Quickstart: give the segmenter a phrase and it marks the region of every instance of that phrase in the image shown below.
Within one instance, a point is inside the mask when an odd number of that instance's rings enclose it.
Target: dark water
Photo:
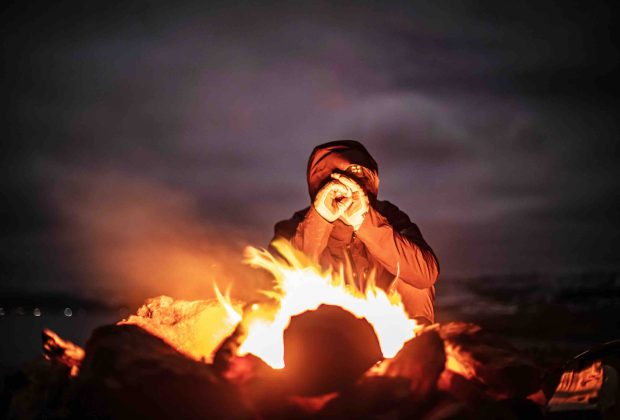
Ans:
[[[45,328],[49,328],[56,332],[62,337],[83,346],[95,327],[115,322],[120,319],[118,311],[92,311],[82,310],[72,311],[71,316],[65,316],[64,309],[47,310],[41,309],[40,316],[34,316],[34,309],[14,309],[3,308],[0,317],[0,369],[6,371],[39,357],[41,353],[41,331]]]

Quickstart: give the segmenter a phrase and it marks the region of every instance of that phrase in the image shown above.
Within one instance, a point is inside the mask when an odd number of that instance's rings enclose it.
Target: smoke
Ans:
[[[51,196],[53,205],[61,219],[58,235],[66,258],[66,263],[78,271],[79,283],[71,286],[85,295],[102,294],[109,299],[136,304],[148,297],[164,294],[181,299],[199,299],[213,296],[213,285],[215,281],[222,289],[233,285],[233,295],[247,299],[259,288],[265,285],[266,277],[261,273],[240,264],[245,243],[242,233],[231,226],[210,224],[200,213],[196,200],[192,195],[150,179],[141,178],[116,169],[98,168],[89,171],[55,167],[57,183]]]

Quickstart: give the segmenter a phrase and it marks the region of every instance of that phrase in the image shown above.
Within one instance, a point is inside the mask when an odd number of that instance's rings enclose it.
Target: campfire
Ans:
[[[362,287],[345,277],[344,271],[323,270],[285,241],[277,241],[273,244],[275,252],[248,247],[245,252],[245,262],[253,267],[267,270],[274,278],[273,289],[260,292],[265,298],[259,302],[243,303],[232,301],[229,289],[224,295],[215,284],[216,300],[209,309],[210,316],[204,319],[201,326],[193,325],[190,332],[185,321],[193,317],[196,302],[178,302],[165,298],[152,299],[134,315],[118,323],[139,325],[180,351],[197,360],[213,362],[219,349],[225,347],[236,358],[253,355],[274,370],[285,369],[287,357],[293,365],[285,370],[298,372],[303,364],[310,363],[317,365],[323,362],[329,374],[346,376],[353,380],[377,362],[394,357],[421,329],[406,313],[398,293],[385,291],[375,285],[373,272]],[[332,347],[348,334],[350,343],[339,342],[338,347],[350,346],[349,352],[357,353],[327,361],[336,352],[326,355],[318,346]],[[289,338],[298,330],[290,325],[295,318],[304,323],[302,314],[319,311],[317,315],[306,315],[308,326],[295,338],[285,339],[287,329]],[[330,342],[317,343],[327,327],[348,331],[336,331]],[[163,323],[160,314],[171,314],[170,307],[177,307],[176,315]],[[362,342],[367,342],[364,349],[355,348]],[[331,382],[326,377],[315,381]],[[363,331],[365,324],[369,325],[368,331]],[[359,361],[353,363],[359,355],[363,355]],[[285,340],[289,343],[285,352]],[[326,390],[324,385],[316,389]],[[323,360],[318,360],[322,352]]]
[[[106,413],[103,417],[124,417],[127,412],[147,413],[155,417],[199,417],[202,411],[209,410],[213,417],[269,418],[338,417],[357,418],[396,410],[400,416],[424,416],[430,406],[447,405],[456,410],[470,410],[472,402],[519,400],[526,409],[544,404],[547,399],[541,390],[540,370],[507,343],[472,324],[454,323],[422,327],[408,317],[398,294],[376,287],[372,274],[364,285],[349,280],[343,271],[323,270],[284,241],[275,243],[273,252],[249,247],[245,253],[245,262],[272,275],[273,288],[261,292],[262,299],[244,303],[230,296],[230,288],[223,293],[215,286],[215,300],[184,301],[165,296],[149,299],[136,313],[114,325],[96,329],[84,349],[62,339],[47,329],[44,333],[45,356],[56,366],[64,366],[67,378],[72,375],[79,393],[62,397],[72,401],[72,411],[86,415]],[[180,413],[171,408],[180,405],[187,411]]]

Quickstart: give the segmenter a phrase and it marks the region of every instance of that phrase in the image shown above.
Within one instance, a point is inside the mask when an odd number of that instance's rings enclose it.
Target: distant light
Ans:
[[[5,315],[5,311],[3,307],[0,307],[0,316],[4,316]]]
[[[68,307],[64,309],[64,314],[66,317],[70,317],[72,316],[72,312],[71,308],[68,308]]]
[[[33,313],[34,316],[36,317],[40,317],[41,315],[41,310],[38,308],[34,308]]]
[[[258,310],[259,309],[259,305],[257,303],[253,303],[251,306],[251,310],[254,311]]]

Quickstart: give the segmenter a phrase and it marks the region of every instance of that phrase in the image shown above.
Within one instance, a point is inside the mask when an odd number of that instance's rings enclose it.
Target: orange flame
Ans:
[[[395,292],[387,292],[376,286],[373,274],[363,291],[345,279],[342,271],[322,270],[302,253],[296,250],[285,240],[276,241],[273,245],[284,259],[278,259],[265,250],[249,247],[245,250],[245,262],[254,267],[259,267],[267,270],[275,277],[274,291],[262,292],[275,301],[275,305],[252,305],[249,312],[244,315],[235,309],[228,298],[223,297],[216,288],[217,298],[232,318],[239,319],[245,332],[238,350],[238,355],[252,354],[260,358],[273,368],[280,369],[284,367],[284,346],[283,335],[290,322],[292,317],[316,309],[322,304],[338,306],[359,318],[363,318],[372,325],[379,342],[384,357],[389,358],[394,357],[407,341],[415,336],[415,331],[419,328],[414,320],[410,319],[405,311],[399,294]]]

